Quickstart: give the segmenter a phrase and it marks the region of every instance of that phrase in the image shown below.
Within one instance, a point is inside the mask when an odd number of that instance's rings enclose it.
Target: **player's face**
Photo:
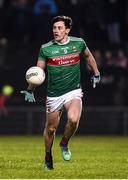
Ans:
[[[68,27],[67,29],[63,21],[60,21],[53,24],[53,31],[54,39],[58,42],[63,43],[67,41],[67,37],[70,30]]]

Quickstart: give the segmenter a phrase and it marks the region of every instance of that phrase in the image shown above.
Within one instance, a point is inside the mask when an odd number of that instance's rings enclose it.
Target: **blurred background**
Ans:
[[[128,135],[128,49],[128,0],[44,0],[0,0],[0,134],[42,134],[45,120],[45,102],[47,78],[44,84],[36,89],[35,94],[37,102],[33,104],[26,103],[23,96],[20,94],[20,90],[27,89],[27,84],[25,78],[25,71],[31,66],[36,65],[39,49],[42,44],[47,42],[52,38],[52,34],[50,22],[52,18],[57,15],[67,15],[72,17],[73,21],[73,28],[71,32],[71,36],[82,37],[85,41],[96,59],[101,75],[101,83],[93,90],[90,80],[92,74],[83,57],[81,57],[81,80],[84,94],[83,101],[83,111],[79,128],[76,134],[97,134]],[[61,120],[60,126],[57,133],[62,133],[62,128],[66,118],[66,114],[64,113]]]

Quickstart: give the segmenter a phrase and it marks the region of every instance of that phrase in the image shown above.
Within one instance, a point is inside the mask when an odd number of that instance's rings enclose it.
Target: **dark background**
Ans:
[[[31,66],[36,65],[39,49],[42,44],[47,42],[52,39],[51,20],[55,15],[67,15],[72,17],[73,21],[73,26],[70,35],[83,38],[96,59],[101,75],[101,81],[97,88],[93,90],[90,80],[92,73],[87,65],[85,60],[81,56],[81,80],[84,94],[83,101],[84,109],[85,111],[87,106],[87,113],[84,111],[81,122],[85,122],[84,126],[81,124],[80,129],[80,133],[121,134],[128,134],[127,123],[128,88],[128,32],[128,1],[124,0],[11,0],[5,1],[0,0],[0,88],[9,83],[14,88],[14,92],[11,97],[7,100],[6,105],[8,112],[8,116],[2,115],[0,117],[0,133],[37,133],[42,132],[42,126],[40,125],[43,117],[38,115],[34,117],[33,113],[36,108],[36,114],[45,113],[36,107],[45,107],[46,86],[47,78],[43,85],[36,89],[35,95],[37,102],[33,104],[26,103],[23,96],[20,94],[20,90],[27,89],[27,84],[25,78],[25,71]],[[33,131],[30,127],[28,131],[28,127],[24,123],[29,120],[30,125],[34,118],[38,123],[38,130]],[[95,115],[95,109],[98,108],[98,109]],[[19,127],[24,129],[20,131]]]

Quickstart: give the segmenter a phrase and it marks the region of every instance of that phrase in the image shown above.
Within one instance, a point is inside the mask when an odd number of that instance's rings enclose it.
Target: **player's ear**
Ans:
[[[68,27],[66,30],[66,34],[68,35],[70,31],[70,29]]]

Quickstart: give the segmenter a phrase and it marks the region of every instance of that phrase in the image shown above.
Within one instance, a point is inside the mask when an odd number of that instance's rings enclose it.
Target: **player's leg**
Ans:
[[[67,114],[68,120],[64,130],[64,133],[62,139],[60,143],[60,148],[61,146],[62,153],[64,160],[70,160],[71,156],[71,153],[68,147],[68,142],[69,140],[73,135],[77,129],[79,122],[81,114],[82,108],[82,100],[80,99],[72,99],[72,100],[66,103],[65,105],[66,111],[67,109]]]
[[[61,111],[53,111],[55,112],[47,113],[46,114],[46,122],[44,131],[44,135],[45,151],[45,168],[48,169],[53,169],[52,151],[52,147],[53,143],[56,130],[58,126],[61,114]]]

